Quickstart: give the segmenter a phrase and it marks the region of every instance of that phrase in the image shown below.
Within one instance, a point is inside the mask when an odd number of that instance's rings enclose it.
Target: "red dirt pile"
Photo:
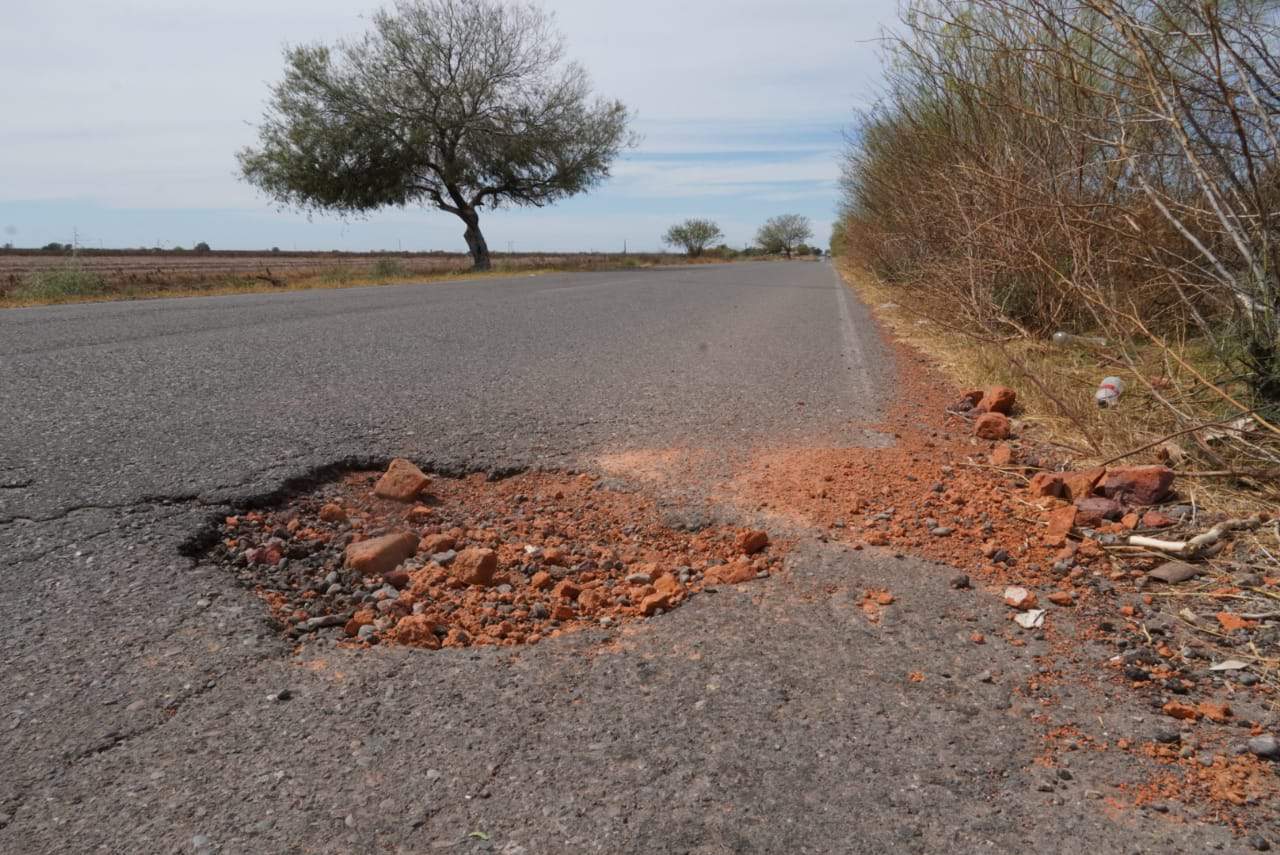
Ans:
[[[330,629],[354,644],[389,642],[427,648],[490,644],[532,643],[582,626],[611,626],[671,610],[710,585],[744,583],[770,574],[783,552],[764,531],[711,528],[693,534],[664,527],[652,501],[639,495],[605,490],[588,475],[531,473],[493,482],[479,475],[459,479],[428,476],[408,461],[396,460],[385,473],[355,473],[315,494],[299,496],[278,509],[226,518],[217,553],[265,598],[291,638]]]

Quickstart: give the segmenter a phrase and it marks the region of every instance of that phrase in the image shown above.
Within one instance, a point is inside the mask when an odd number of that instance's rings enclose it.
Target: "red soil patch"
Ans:
[[[315,631],[336,631],[353,643],[391,642],[421,647],[532,643],[586,626],[611,626],[672,610],[708,585],[741,583],[769,573],[784,548],[751,541],[752,555],[743,554],[748,531],[721,527],[688,534],[664,526],[651,498],[601,488],[590,476],[531,472],[495,482],[478,475],[465,478],[432,478],[414,503],[379,497],[373,489],[382,473],[353,473],[315,493],[298,497],[279,509],[227,518],[215,556],[238,567],[242,579],[253,585],[292,637]],[[404,531],[419,539],[416,554],[368,576],[350,567],[346,547]]]
[[[973,572],[992,582],[1014,581],[1032,585],[1053,583],[1060,577],[1051,570],[1061,547],[1046,544],[1040,521],[1041,504],[1010,489],[1007,478],[1018,469],[994,466],[989,461],[999,445],[974,438],[969,419],[945,411],[958,396],[929,368],[926,361],[904,344],[892,343],[898,368],[899,401],[878,429],[893,433],[895,444],[885,448],[811,448],[772,450],[756,454],[724,490],[726,500],[800,524],[827,528],[830,538],[863,546],[891,547]],[[1109,569],[1108,560],[1094,542],[1070,547],[1077,565]]]

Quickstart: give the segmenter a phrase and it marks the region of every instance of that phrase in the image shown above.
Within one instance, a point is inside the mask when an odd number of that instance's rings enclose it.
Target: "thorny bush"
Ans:
[[[1177,429],[1253,415],[1256,439],[1236,433],[1232,455],[1211,449],[1193,433],[1205,456],[1226,468],[1237,468],[1240,457],[1274,468],[1280,400],[1280,262],[1276,206],[1280,198],[1277,123],[1280,112],[1280,3],[1181,0],[914,0],[904,10],[901,31],[886,38],[887,90],[850,134],[843,174],[843,208],[835,239],[845,254],[900,295],[900,302],[967,334],[1003,345],[1016,339],[1044,339],[1056,329],[1104,336],[1114,366],[1128,372],[1132,386],[1160,403]]]

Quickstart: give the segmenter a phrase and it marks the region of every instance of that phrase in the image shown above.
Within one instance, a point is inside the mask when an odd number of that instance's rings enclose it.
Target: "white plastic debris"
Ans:
[[[1052,336],[1053,343],[1058,346],[1065,346],[1073,344],[1077,345],[1094,346],[1105,346],[1107,342],[1106,338],[1094,336],[1084,336],[1068,333],[1064,331],[1057,331]]]
[[[1248,667],[1248,663],[1238,660],[1230,659],[1219,663],[1212,664],[1209,668],[1210,671],[1215,672],[1244,670]]]
[[[1124,379],[1114,376],[1107,376],[1101,381],[1095,395],[1095,400],[1099,407],[1104,408],[1114,406],[1125,389]]]
[[[1257,422],[1253,417],[1247,416],[1235,420],[1228,424],[1220,427],[1209,428],[1203,431],[1202,436],[1206,442],[1215,442],[1234,437],[1241,437],[1254,432],[1257,428]]]
[[[1019,625],[1025,629],[1031,629],[1043,627],[1044,617],[1047,612],[1043,609],[1031,609],[1016,615],[1014,619]]]

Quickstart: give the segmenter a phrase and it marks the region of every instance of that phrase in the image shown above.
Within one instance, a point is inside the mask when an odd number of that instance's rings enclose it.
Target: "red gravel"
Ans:
[[[415,504],[380,498],[373,489],[382,473],[361,471],[315,493],[299,496],[279,509],[227,518],[217,552],[222,559],[238,566],[241,577],[258,590],[291,636],[339,625],[352,643],[392,642],[421,647],[532,643],[589,625],[614,625],[670,611],[709,585],[747,582],[775,567],[783,550],[777,544],[763,545],[761,533],[721,527],[690,534],[663,526],[652,500],[641,495],[603,489],[591,476],[532,472],[501,480],[432,477]],[[420,539],[416,554],[369,577],[345,565],[346,546],[405,531]],[[460,554],[453,562],[431,560],[446,548]],[[496,569],[485,565],[488,549],[496,555]]]

